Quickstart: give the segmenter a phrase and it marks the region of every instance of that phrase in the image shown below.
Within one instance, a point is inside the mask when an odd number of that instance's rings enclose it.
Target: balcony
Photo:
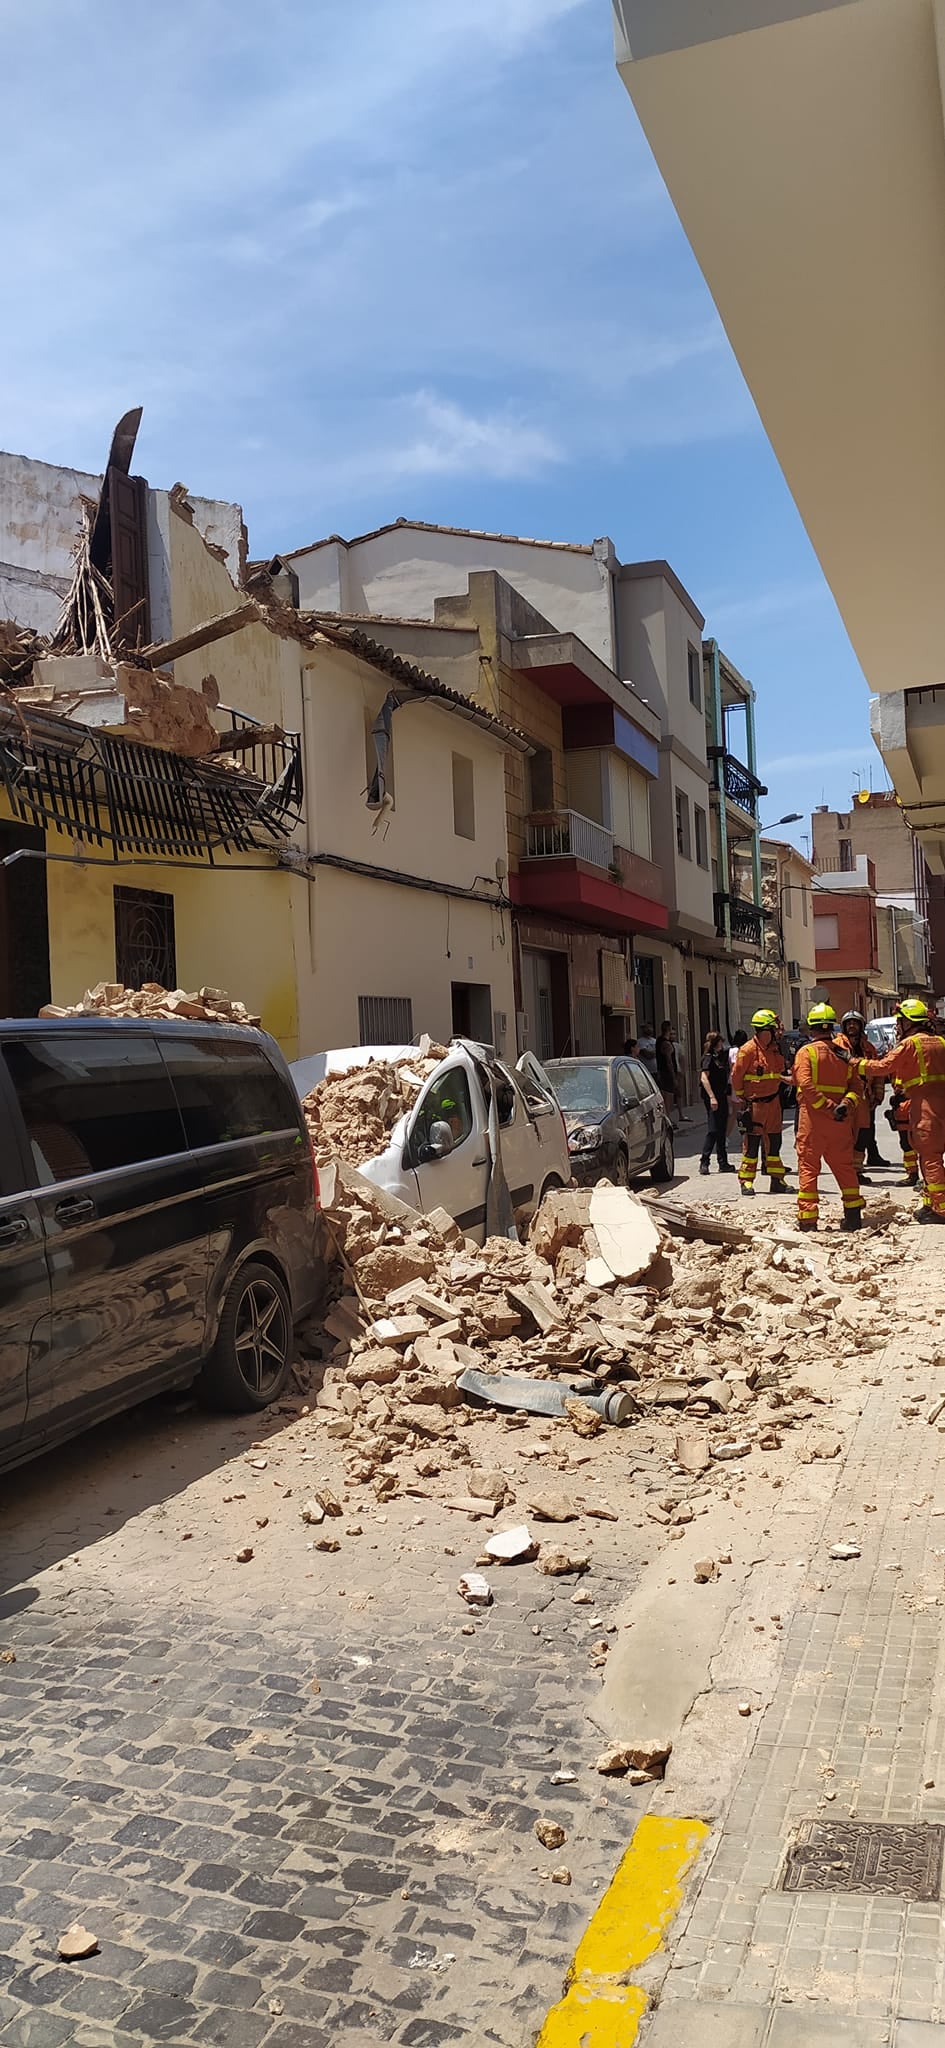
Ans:
[[[511,895],[516,904],[606,932],[624,933],[647,932],[655,935],[668,929],[668,910],[664,901],[662,871],[653,863],[616,845],[612,833],[599,823],[571,810],[537,813],[525,821],[525,846],[517,873],[510,878]]]
[[[610,868],[614,859],[614,838],[606,828],[576,812],[566,811],[552,814],[544,814],[526,821],[526,859],[545,859],[574,858],[602,868]]]
[[[707,755],[713,771],[713,788],[751,819],[757,822],[759,799],[767,794],[767,789],[738,759],[721,747],[708,746]]]
[[[716,893],[714,899],[715,920],[717,936],[730,939],[733,945],[756,947],[760,950],[763,946],[766,918],[763,910],[740,897]]]

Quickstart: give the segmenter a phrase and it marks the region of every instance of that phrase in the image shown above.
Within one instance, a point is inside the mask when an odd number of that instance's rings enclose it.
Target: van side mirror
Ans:
[[[428,1163],[449,1155],[454,1148],[453,1134],[448,1123],[442,1120],[433,1122],[430,1127],[426,1142],[422,1147],[420,1153],[421,1163]]]

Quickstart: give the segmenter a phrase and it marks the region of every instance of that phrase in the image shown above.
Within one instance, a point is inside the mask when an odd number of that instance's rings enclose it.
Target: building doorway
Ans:
[[[570,995],[568,960],[566,954],[522,948],[522,987],[524,1007],[523,1049],[533,1050],[540,1061],[567,1055],[571,1050]]]
[[[491,985],[453,982],[451,986],[452,1026],[452,1035],[468,1038],[487,1045],[492,1043],[493,1033]]]
[[[0,1017],[33,1017],[51,999],[46,866],[43,857],[18,860],[10,867],[0,866]],[[0,824],[0,861],[15,852],[45,853],[44,832],[6,822]]]
[[[644,1036],[650,1031],[656,1035],[665,1016],[663,973],[662,963],[657,957],[636,953],[634,961],[634,976],[638,992],[636,1007],[637,1036]]]

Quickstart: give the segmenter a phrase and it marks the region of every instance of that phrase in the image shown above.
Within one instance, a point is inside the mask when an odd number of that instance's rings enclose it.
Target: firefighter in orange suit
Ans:
[[[769,1176],[770,1193],[777,1194],[787,1193],[784,1164],[781,1157],[782,1113],[781,1091],[786,1072],[785,1061],[778,1047],[779,1028],[776,1014],[768,1008],[756,1012],[752,1019],[753,1036],[739,1049],[732,1069],[732,1087],[739,1111],[739,1125],[743,1133],[743,1152],[739,1173],[742,1195],[753,1196],[760,1152],[763,1146],[763,1165]]]
[[[866,1036],[866,1021],[860,1012],[848,1011],[842,1016],[839,1034],[835,1034],[834,1043],[846,1050],[851,1057],[851,1071],[854,1076],[859,1099],[857,1114],[855,1119],[854,1154],[859,1184],[870,1184],[865,1172],[866,1156],[870,1135],[871,1117],[876,1098],[875,1085],[862,1080],[859,1074],[859,1061],[869,1058],[873,1050]]]
[[[843,1229],[859,1230],[863,1205],[854,1154],[855,1127],[862,1105],[862,1086],[846,1048],[832,1040],[837,1015],[829,1004],[818,1004],[808,1013],[807,1024],[812,1036],[809,1043],[799,1048],[794,1064],[793,1076],[799,1103],[797,1135],[798,1175],[798,1220],[801,1230],[816,1231],[819,1211],[818,1178],[822,1165],[828,1165],[839,1185],[843,1206]]]
[[[891,1081],[909,1104],[909,1130],[923,1184],[923,1203],[916,1220],[929,1224],[945,1224],[945,1043],[935,1030],[926,1004],[918,999],[907,999],[898,1006],[896,1017],[899,1042],[883,1059],[860,1062],[860,1073],[868,1080]]]

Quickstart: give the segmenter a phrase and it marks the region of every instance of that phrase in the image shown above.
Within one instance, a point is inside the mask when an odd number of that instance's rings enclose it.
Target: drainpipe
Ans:
[[[726,944],[731,944],[730,916],[728,902],[730,891],[730,879],[728,839],[724,789],[724,763],[722,773],[722,787],[714,792],[716,800],[713,806],[716,828],[716,845],[719,891],[725,899],[724,918]],[[708,653],[711,682],[710,699],[712,745],[724,748],[725,741],[722,709],[719,647],[716,640],[711,639],[704,644]]]
[[[754,712],[755,702],[755,691],[750,687],[749,694],[745,701],[746,734],[748,759],[747,765],[752,776],[757,778],[757,763]],[[757,908],[762,906],[762,878],[759,823],[756,815],[752,841],[752,861],[754,900]]]

